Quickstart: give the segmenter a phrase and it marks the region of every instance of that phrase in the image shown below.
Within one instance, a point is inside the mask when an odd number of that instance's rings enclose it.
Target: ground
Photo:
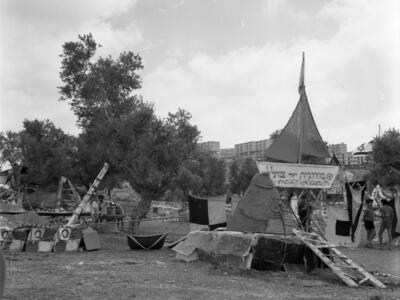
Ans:
[[[348,288],[328,270],[319,270],[309,275],[299,272],[275,272],[239,271],[222,269],[204,261],[186,263],[175,260],[175,252],[169,249],[142,251],[129,251],[124,234],[103,234],[101,237],[103,249],[98,251],[66,253],[6,253],[7,267],[5,299],[176,299],[341,299],[400,299],[400,281],[384,278],[388,287],[385,291],[367,286],[359,288]],[[144,226],[142,230],[153,231],[156,227],[165,230],[179,229],[183,227],[175,224],[159,224],[155,226]],[[383,250],[376,254],[387,259],[389,254],[394,257],[400,253],[398,249],[391,252]],[[369,249],[352,250],[351,255],[355,257]],[[169,236],[173,239],[180,235],[175,232]]]

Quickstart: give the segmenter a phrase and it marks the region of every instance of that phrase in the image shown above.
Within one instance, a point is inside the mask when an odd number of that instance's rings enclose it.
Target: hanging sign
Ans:
[[[325,189],[330,188],[338,172],[339,166],[312,165],[300,164],[292,164],[268,162],[257,162],[257,166],[260,173],[267,173],[276,187],[295,188]]]

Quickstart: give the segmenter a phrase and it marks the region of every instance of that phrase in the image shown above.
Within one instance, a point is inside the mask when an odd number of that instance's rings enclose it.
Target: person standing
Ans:
[[[366,202],[366,207],[364,211],[364,218],[363,216],[364,223],[367,233],[367,240],[368,242],[366,247],[371,248],[373,247],[372,242],[376,234],[374,223],[374,211],[378,209],[378,207],[373,207],[373,199],[367,197]]]
[[[230,190],[228,190],[225,201],[225,214],[227,215],[231,215],[232,213],[232,194]]]
[[[307,233],[309,231],[310,223],[310,216],[311,218],[313,208],[308,198],[304,195],[303,195],[298,202],[298,206],[297,208],[300,221],[303,228]]]
[[[387,230],[388,238],[388,249],[392,251],[392,226],[394,217],[394,213],[392,208],[389,204],[387,200],[382,200],[382,206],[380,210],[382,219],[382,221],[379,232],[379,239],[381,248],[382,248],[383,242],[383,233],[386,229]]]

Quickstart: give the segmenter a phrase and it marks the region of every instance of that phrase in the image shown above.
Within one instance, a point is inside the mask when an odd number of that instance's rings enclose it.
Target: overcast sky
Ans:
[[[61,48],[64,42],[76,40],[78,34],[92,33],[96,41],[104,46],[99,51],[100,56],[113,55],[128,50],[139,53],[144,61],[142,94],[146,100],[155,104],[157,114],[163,116],[180,108],[188,110],[193,116],[193,123],[199,126],[204,141],[213,140],[220,141],[222,147],[233,147],[236,143],[265,139],[274,131],[284,127],[300,98],[297,91],[302,51],[306,53],[305,81],[307,94],[314,117],[323,139],[331,143],[345,142],[350,150],[378,135],[378,124],[384,130],[400,126],[400,1],[367,1],[267,0],[263,1],[203,0],[120,0],[66,1],[44,0],[1,0],[0,5],[0,94],[1,108],[0,131],[20,130],[24,119],[49,119],[69,133],[78,134],[79,130],[75,126],[75,119],[66,102],[60,102],[57,87],[61,85],[59,78]]]

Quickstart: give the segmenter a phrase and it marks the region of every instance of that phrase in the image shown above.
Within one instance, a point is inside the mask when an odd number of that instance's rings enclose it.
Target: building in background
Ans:
[[[353,151],[347,151],[347,145],[343,143],[337,144],[332,144],[328,145],[328,150],[331,156],[333,156],[333,153],[342,165],[363,165],[367,164],[372,163],[372,142],[362,144]]]
[[[355,149],[352,153],[352,154],[349,165],[363,165],[372,163],[373,161],[372,153],[373,149],[373,143],[371,140],[370,142],[364,143]]]
[[[332,144],[328,145],[328,152],[332,155],[334,152],[336,156],[338,154],[343,154],[347,153],[347,145],[343,143],[338,143],[340,144]]]
[[[334,154],[340,163],[340,164],[344,165],[348,165],[350,162],[351,155],[352,153],[347,151],[347,145],[344,143],[341,143],[337,144],[329,144],[328,147],[328,151],[332,158],[333,154]]]
[[[266,156],[266,151],[272,143],[272,139],[264,139],[266,140],[253,141],[237,144],[235,145],[236,157],[238,159],[251,158],[255,160],[264,160]]]
[[[207,142],[202,142],[197,144],[200,150],[206,152],[219,152],[220,150],[220,142],[218,141],[205,141]]]
[[[219,156],[220,148],[220,142],[218,141],[209,141],[205,142],[202,142],[197,144],[199,150],[203,152],[211,153],[213,156],[217,157]]]
[[[236,152],[235,148],[222,148],[224,149],[220,149],[219,156],[219,158],[225,161],[230,162],[228,161],[233,161],[236,157]]]

